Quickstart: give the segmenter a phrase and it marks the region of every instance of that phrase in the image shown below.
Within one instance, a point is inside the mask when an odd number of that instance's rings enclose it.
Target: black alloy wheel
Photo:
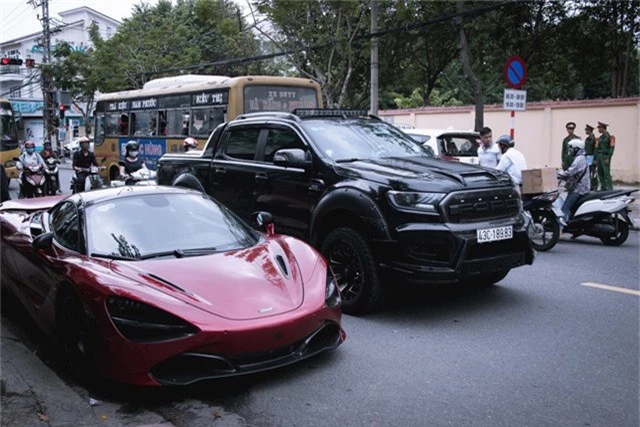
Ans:
[[[560,235],[560,226],[556,214],[548,210],[539,210],[531,212],[532,220],[530,227],[533,228],[529,234],[532,246],[538,251],[546,251],[554,247],[558,242]]]
[[[329,233],[322,243],[320,251],[328,261],[335,275],[341,295],[343,312],[350,314],[363,314],[377,309],[382,305],[383,291],[377,272],[376,267],[370,247],[359,232],[350,228],[338,228]]]
[[[607,237],[600,237],[600,239],[605,245],[610,246],[619,246],[623,244],[627,239],[629,234],[629,225],[626,221],[622,220],[616,216],[612,216],[611,218],[613,226],[615,230],[613,234]]]

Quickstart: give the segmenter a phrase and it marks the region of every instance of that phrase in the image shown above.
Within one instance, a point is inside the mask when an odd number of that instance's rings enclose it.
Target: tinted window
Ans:
[[[249,160],[253,160],[255,157],[255,153],[257,148],[260,129],[243,129],[241,130],[231,130],[225,152],[228,156],[240,159]]]
[[[294,132],[284,129],[270,129],[268,133],[267,139],[265,147],[264,161],[269,162],[273,162],[273,157],[276,151],[280,149],[298,148],[302,149],[306,149],[304,144]]]
[[[178,250],[185,251],[206,248],[215,248],[219,251],[226,251],[253,246],[258,240],[258,235],[225,208],[205,195],[199,194],[146,194],[113,199],[90,206],[86,210],[88,247],[89,253],[136,258],[150,254]]]
[[[63,246],[71,250],[80,251],[79,230],[79,220],[76,208],[74,204],[70,202],[65,202],[54,207],[50,215],[49,224],[50,228],[54,234],[54,237],[57,242]]]
[[[477,156],[477,150],[480,142],[478,137],[471,135],[450,135],[444,134],[437,139],[441,142],[440,147],[448,156],[469,157],[473,157]]]

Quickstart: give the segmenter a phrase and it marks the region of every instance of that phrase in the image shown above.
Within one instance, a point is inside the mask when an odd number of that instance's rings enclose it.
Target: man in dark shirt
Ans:
[[[79,192],[84,191],[86,178],[89,174],[91,166],[98,166],[98,163],[94,154],[95,153],[89,151],[90,142],[86,136],[79,139],[80,150],[76,151],[73,156],[72,166],[76,173],[77,178],[75,192]]]

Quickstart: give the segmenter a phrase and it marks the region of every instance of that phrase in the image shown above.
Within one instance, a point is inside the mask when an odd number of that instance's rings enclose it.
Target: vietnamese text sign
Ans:
[[[526,101],[526,90],[504,89],[503,107],[505,110],[518,111],[525,111]]]

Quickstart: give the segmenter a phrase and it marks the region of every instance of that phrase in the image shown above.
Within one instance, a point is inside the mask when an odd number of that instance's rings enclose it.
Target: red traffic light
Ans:
[[[4,58],[0,59],[0,64],[3,65],[21,65],[23,64],[23,60],[22,59],[14,58],[2,57]]]
[[[27,58],[25,62],[26,67],[31,68],[35,67],[35,59],[31,58]]]
[[[60,104],[58,108],[59,108],[59,110],[63,111],[65,110],[65,106],[62,104]]]
[[[0,64],[3,65],[9,65],[9,60],[10,62],[9,58],[5,57],[4,57],[0,60]]]

